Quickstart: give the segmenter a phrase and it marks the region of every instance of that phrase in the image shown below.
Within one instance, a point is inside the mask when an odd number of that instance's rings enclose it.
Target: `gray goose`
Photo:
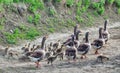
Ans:
[[[78,49],[77,47],[78,54],[79,54],[83,55],[81,57],[81,59],[86,58],[86,55],[91,48],[91,45],[88,38],[89,34],[89,32],[86,32],[85,37],[85,43],[79,45]]]
[[[72,37],[74,35],[74,40],[77,39],[78,36],[75,35],[77,35],[81,32],[78,31],[78,24],[76,24],[76,26],[74,26],[74,34],[70,36],[70,38],[67,39],[65,42],[63,42],[64,45],[68,45],[68,46],[71,46],[72,43]],[[78,32],[77,31],[78,31]]]
[[[94,40],[92,44],[91,42],[91,44],[95,50],[95,54],[99,54],[98,51],[100,49],[104,46],[105,42],[105,40],[102,35],[102,32],[103,28],[99,28],[99,38]]]
[[[81,32],[79,29],[76,33],[74,43],[76,48],[78,48],[78,47],[80,44],[79,39],[79,35]]]
[[[31,59],[30,60],[36,63],[36,67],[38,68],[40,64],[39,63],[40,61],[44,59],[45,55],[45,48],[44,47],[45,41],[47,38],[47,36],[46,36],[44,37],[43,37],[41,45],[41,48],[37,49],[39,50],[36,50],[29,55],[31,56],[27,56]]]
[[[104,29],[102,33],[104,40],[105,38],[105,42],[106,44],[108,40],[110,36],[110,35],[107,29],[108,20],[105,20],[104,27]]]
[[[74,44],[74,35],[72,35],[72,41],[70,47],[67,47],[65,51],[65,55],[69,61],[71,59],[75,61],[77,56],[77,50]]]

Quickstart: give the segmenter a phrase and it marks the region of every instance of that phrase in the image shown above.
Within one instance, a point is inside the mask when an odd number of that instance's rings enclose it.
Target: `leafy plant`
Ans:
[[[48,31],[52,33],[56,30],[53,28],[48,28]]]
[[[44,8],[44,4],[42,0],[30,0],[29,4],[30,2],[30,5],[28,9],[30,12],[34,13],[39,9],[43,10]]]
[[[53,0],[54,3],[61,2],[61,0]]]
[[[74,0],[66,0],[66,4],[68,8],[69,7],[73,6],[74,2]]]
[[[105,0],[107,4],[108,3],[109,4],[114,4],[112,3],[116,0]]]
[[[77,4],[75,5],[78,7],[80,7],[82,4],[82,0],[79,0]]]
[[[31,40],[35,38],[35,37],[40,35],[37,29],[33,28],[29,28],[26,33],[26,39],[31,39]]]
[[[120,5],[120,0],[115,0],[115,4],[119,9]]]
[[[71,27],[75,26],[76,23],[72,20],[70,19],[67,20],[67,26],[68,24],[70,28],[71,25]]]
[[[56,12],[53,8],[49,8],[49,15],[53,15],[57,13]]]
[[[41,16],[39,15],[41,14],[36,14],[38,13],[34,14],[34,16],[28,16],[28,22],[31,23],[35,23],[33,24],[37,25],[39,21]]]
[[[117,13],[120,14],[120,8],[118,8]]]
[[[39,21],[41,16],[39,15],[41,14],[35,14],[33,19],[33,23],[36,25],[37,25]]]
[[[17,40],[20,34],[20,32],[18,28],[16,28],[13,33],[6,32],[4,33],[6,37],[6,41],[10,44],[16,44],[17,42]]]
[[[76,18],[76,19],[78,22],[79,23],[85,21],[82,19],[83,18],[77,15]]]
[[[100,7],[100,3],[93,2],[91,5],[92,8],[94,9],[98,9]]]
[[[33,17],[31,15],[27,17],[29,18],[27,19],[29,23],[32,23],[33,21]]]
[[[84,2],[82,2],[85,7],[89,7],[89,6],[91,2],[91,0],[81,0]]]
[[[13,0],[13,2],[18,3],[20,1],[18,0]]]
[[[3,2],[5,4],[9,4],[13,3],[13,0],[2,0],[4,1],[0,1]]]
[[[81,14],[80,8],[77,8],[76,14],[80,16]]]
[[[102,15],[105,11],[105,8],[102,6],[101,8],[97,9],[98,14]]]

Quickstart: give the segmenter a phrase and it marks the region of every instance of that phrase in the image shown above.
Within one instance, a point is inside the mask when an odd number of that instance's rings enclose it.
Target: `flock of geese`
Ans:
[[[106,44],[107,44],[107,43],[109,39],[109,33],[107,27],[108,20],[105,20],[104,27],[104,28],[99,27],[99,37],[95,39],[94,39],[92,43],[90,43],[89,38],[89,34],[91,33],[87,32],[85,33],[85,37],[83,38],[83,42],[81,43],[80,44],[79,35],[81,32],[82,31],[78,30],[78,26],[77,24],[74,28],[74,32],[68,39],[61,43],[59,39],[56,43],[50,42],[48,46],[47,44],[47,48],[45,44],[45,43],[48,37],[49,36],[44,36],[42,39],[41,45],[31,45],[34,47],[30,48],[30,45],[31,47],[30,43],[21,48],[22,52],[23,50],[22,55],[23,53],[25,57],[29,58],[29,60],[36,63],[36,65],[37,69],[40,65],[40,61],[45,60],[43,61],[47,61],[48,65],[50,62],[52,66],[52,64],[57,58],[58,57],[61,59],[59,60],[63,60],[65,56],[67,58],[68,62],[72,61],[76,61],[77,58],[78,60],[78,55],[82,55],[79,57],[82,59],[84,59],[88,57],[86,56],[91,48],[94,48],[95,52],[95,54],[99,54],[99,50]],[[9,47],[6,47],[5,52],[4,56],[5,55],[8,55],[12,57],[13,55],[17,55],[18,57],[18,53],[15,51],[11,51],[9,50],[8,52]],[[105,56],[101,55],[100,54],[97,58],[102,61],[104,59],[110,59]]]

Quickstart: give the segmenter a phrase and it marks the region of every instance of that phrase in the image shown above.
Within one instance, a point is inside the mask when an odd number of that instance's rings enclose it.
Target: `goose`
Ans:
[[[74,42],[77,49],[80,44],[79,39],[79,33],[81,33],[81,31],[79,29],[76,33]]]
[[[25,44],[25,46],[20,49],[23,50],[23,53],[29,52],[30,50],[30,43],[27,44],[29,45]]]
[[[82,55],[81,58],[82,59],[86,58],[86,55],[91,48],[91,45],[88,38],[89,34],[89,32],[86,32],[85,37],[85,43],[80,44],[78,48],[77,47],[78,54],[81,54]]]
[[[60,48],[56,50],[54,54],[56,55],[59,54],[58,57],[61,59],[59,60],[63,60],[64,53],[64,49],[62,48],[64,48],[64,44],[62,44]]]
[[[74,35],[75,39],[76,37],[76,36],[78,28],[78,24],[77,23],[75,27],[74,25],[74,33],[75,34],[71,35],[65,42],[62,43],[65,45],[69,45],[70,46],[72,42],[71,43],[72,39],[72,36]]]
[[[78,34],[77,33],[78,28],[78,24],[77,23],[75,27],[74,25],[74,35]]]
[[[108,39],[109,39],[110,35],[107,29],[108,20],[105,20],[104,27],[104,29],[102,33],[103,38],[105,39],[105,43],[107,43]]]
[[[41,47],[40,48],[36,50],[29,56],[27,56],[31,59],[30,60],[36,63],[36,67],[37,69],[40,65],[40,63],[39,62],[44,59],[45,55],[45,48],[44,47],[45,41],[47,38],[47,36],[45,36],[42,38]]]
[[[68,46],[73,46],[74,39],[72,38],[75,38],[75,35],[72,35],[68,38],[70,39],[68,39],[64,42],[63,43],[65,46],[70,47]]]
[[[9,51],[9,46],[7,46],[4,51],[4,52],[3,56],[7,55],[8,49]]]
[[[58,49],[60,45],[60,40],[57,41],[57,42],[53,44],[53,48],[56,49]]]
[[[72,35],[72,41],[70,47],[67,47],[65,51],[65,55],[68,60],[70,61],[71,59],[75,61],[77,56],[77,50],[74,44],[74,35]]]
[[[52,66],[52,63],[58,58],[56,57],[60,54],[56,54],[58,55],[48,57],[47,60],[47,64],[51,63]]]
[[[7,55],[9,60],[9,58],[13,58],[14,54],[15,55],[18,57],[19,52],[12,49],[8,46],[7,46],[4,51],[4,55],[3,56]]]
[[[109,60],[110,59],[102,54],[100,54],[97,58],[97,60],[95,61],[99,62],[104,63],[104,62]]]
[[[103,28],[99,28],[99,38],[94,40],[92,44],[91,42],[91,44],[95,50],[95,54],[99,54],[98,51],[100,49],[104,46],[105,42],[105,40],[102,35]]]
[[[34,43],[33,46],[30,50],[31,51],[33,51],[34,50],[36,45]]]

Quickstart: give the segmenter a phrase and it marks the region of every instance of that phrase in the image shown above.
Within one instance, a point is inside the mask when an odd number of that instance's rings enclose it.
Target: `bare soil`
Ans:
[[[79,59],[76,62],[70,63],[67,62],[65,58],[63,61],[59,61],[59,59],[58,59],[54,62],[52,66],[50,65],[46,65],[48,64],[44,61],[41,62],[41,68],[35,68],[35,66],[33,62],[19,62],[16,56],[15,59],[9,59],[9,60],[5,57],[2,56],[3,51],[1,49],[0,54],[0,73],[120,73],[120,22],[115,22],[117,23],[110,24],[108,25],[108,29],[110,33],[110,37],[111,36],[108,43],[105,47],[100,50],[100,53],[104,53],[102,54],[110,58],[110,60],[103,63],[97,63],[96,61],[97,55],[92,54],[94,53],[93,49],[90,50],[89,54],[87,54],[87,56],[88,58],[83,60]],[[91,32],[90,33],[90,40],[92,43],[93,39],[94,39],[98,37],[98,27],[90,27],[92,28],[87,28],[81,29],[82,31],[82,33],[80,37],[80,42],[84,36],[84,33],[87,31]],[[53,42],[59,39],[63,40],[68,38],[67,37],[72,33],[70,32],[66,33],[56,33],[49,35],[47,42],[53,41]],[[21,52],[20,48],[27,42],[30,42],[33,44],[39,44],[41,42],[41,38],[39,38],[33,41],[26,41],[22,44],[18,46],[14,46],[10,48],[12,48],[20,52]],[[1,46],[0,47],[1,48],[5,48],[2,46]]]

